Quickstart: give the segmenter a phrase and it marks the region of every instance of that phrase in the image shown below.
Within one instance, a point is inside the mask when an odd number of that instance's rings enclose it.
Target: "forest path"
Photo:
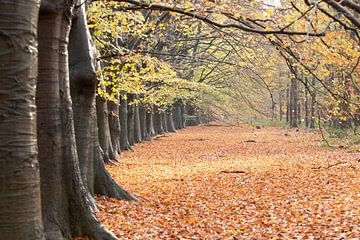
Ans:
[[[358,238],[360,234],[360,167],[356,161],[359,157],[359,153],[350,153],[343,150],[330,150],[320,145],[320,135],[313,132],[299,131],[270,127],[258,129],[250,126],[233,127],[215,126],[198,126],[184,129],[178,132],[136,145],[134,151],[122,153],[119,165],[108,167],[117,182],[139,198],[139,202],[126,202],[98,197],[99,209],[98,215],[102,222],[121,239],[295,239],[301,237],[321,239]]]

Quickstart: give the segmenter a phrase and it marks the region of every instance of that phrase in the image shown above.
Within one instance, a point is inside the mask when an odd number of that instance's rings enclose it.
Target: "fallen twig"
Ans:
[[[224,170],[220,172],[223,173],[247,173],[245,171],[241,170],[234,170],[232,171],[228,170]]]

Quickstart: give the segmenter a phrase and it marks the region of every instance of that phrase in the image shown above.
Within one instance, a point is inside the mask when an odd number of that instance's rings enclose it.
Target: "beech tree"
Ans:
[[[36,117],[35,96],[37,72],[37,23],[40,1],[36,0],[20,0],[12,1],[1,1],[0,9],[0,135],[0,239],[11,239],[18,240],[23,239],[40,240],[44,239],[41,215],[40,183],[36,131]]]
[[[43,220],[46,239],[68,239],[72,236],[88,235],[98,239],[117,239],[114,235],[105,229],[97,219],[94,212],[95,206],[89,191],[92,187],[90,177],[92,173],[91,169],[94,162],[94,152],[97,146],[81,149],[79,155],[76,144],[73,108],[70,93],[68,54],[68,46],[71,23],[75,2],[63,1],[44,1],[40,12],[38,33],[39,39],[39,72],[36,101],[38,109],[38,128],[39,156],[42,193]],[[83,52],[76,58],[72,58],[71,63],[75,65],[71,71],[73,82],[73,93],[83,94],[80,100],[76,99],[75,104],[82,100],[83,107],[89,109],[88,114],[94,115],[95,97],[91,92],[96,90],[94,67],[91,60],[91,41],[82,34],[87,34],[85,24],[84,6],[81,6],[74,27],[73,37],[83,43],[81,50],[86,48],[87,52]],[[93,146],[94,136],[93,132],[96,119],[88,115],[89,119],[83,125],[92,127],[89,133],[81,132],[81,123],[77,123],[78,142],[83,141]],[[75,114],[79,118],[78,112],[84,113],[79,106],[75,106]],[[83,86],[82,90],[76,89],[77,84]],[[83,162],[80,165],[78,155]]]
[[[126,200],[137,199],[115,182],[106,169],[105,163],[121,162],[120,151],[130,150],[135,144],[160,134],[164,134],[202,123],[205,113],[214,118],[239,119],[248,116],[276,119],[279,113],[281,121],[285,110],[290,127],[299,127],[304,119],[305,125],[313,128],[322,124],[346,130],[359,124],[359,62],[360,57],[358,29],[360,25],[358,19],[359,5],[352,1],[303,1],[296,3],[284,0],[283,7],[265,6],[263,1],[253,1],[244,7],[236,1],[225,4],[221,1],[170,2],[125,0],[109,1],[45,0],[4,0],[0,6],[0,181],[0,239],[69,239],[74,236],[87,235],[97,240],[117,238],[102,226],[96,217],[95,194]]]
[[[69,40],[69,61],[71,94],[73,106],[75,133],[82,179],[87,189],[92,195],[95,193],[120,199],[135,200],[132,196],[115,183],[107,171],[104,165],[104,152],[99,142],[95,97],[97,88],[96,64],[96,49],[87,26],[85,8],[82,7],[77,10],[72,22]]]

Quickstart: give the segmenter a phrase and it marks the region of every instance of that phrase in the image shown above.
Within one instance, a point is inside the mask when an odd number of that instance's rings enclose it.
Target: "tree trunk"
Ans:
[[[161,113],[162,117],[161,115],[162,121],[162,125],[165,133],[169,132],[167,126],[168,126],[167,121],[166,111],[164,111]]]
[[[298,126],[297,119],[298,121],[298,115],[297,92],[297,79],[293,78],[291,79],[290,94],[290,127],[293,128],[297,128]]]
[[[290,96],[289,91],[290,93],[289,86],[286,90],[286,123],[289,123],[290,119]]]
[[[40,240],[44,239],[41,212],[40,186],[39,167],[37,152],[35,95],[37,71],[37,43],[36,30],[40,0],[13,0],[11,1],[1,1],[0,11],[0,128],[0,239],[9,240]]]
[[[86,22],[84,9],[81,8],[75,12],[76,16],[72,22],[69,40],[69,58],[70,80],[70,85],[72,104],[74,119],[75,136],[76,140],[78,157],[80,166],[80,170],[83,182],[88,191],[93,195],[94,193],[93,185],[94,175],[93,168],[95,155],[93,136],[93,132],[96,114],[95,103],[95,98],[97,83],[94,57],[96,56],[96,50],[91,41],[90,34],[88,31]]]
[[[106,100],[99,96],[97,96],[96,99],[97,121],[98,127],[99,141],[101,148],[103,151],[103,159],[106,163],[110,163],[111,161],[116,159],[118,157],[118,153],[113,150],[113,146],[112,144],[110,132],[108,115],[107,102]]]
[[[175,126],[176,129],[180,129],[184,128],[183,117],[182,105],[181,101],[176,101],[173,106],[173,119]]]
[[[128,112],[127,116],[128,134],[128,140],[130,145],[133,146],[135,143],[135,109],[134,104],[130,104],[134,101],[134,94],[127,94],[128,98],[127,97]]]
[[[140,121],[141,135],[142,140],[149,140],[150,138],[147,129],[147,116],[146,109],[142,103],[139,107],[139,117]]]
[[[308,129],[309,125],[309,100],[308,98],[309,96],[307,88],[305,88],[305,99],[304,106],[305,110],[304,108],[305,114],[305,125]],[[307,84],[307,81],[306,82]]]
[[[149,138],[149,139],[155,136],[154,123],[154,116],[153,111],[149,112],[146,112],[146,126]]]
[[[118,152],[114,151],[111,139],[111,135],[110,133],[108,111],[107,100],[100,96],[96,96],[96,112],[97,122],[99,141],[100,146],[103,152],[102,155],[103,160],[107,163],[110,163],[118,157]],[[96,62],[96,70],[100,70],[101,66],[100,62]],[[103,80],[103,76],[101,75],[97,77],[101,83]],[[104,90],[106,89],[103,85],[99,86]]]
[[[316,87],[316,82],[315,78],[313,78],[312,83],[313,91],[311,93],[311,98],[310,115],[310,128],[315,128],[315,123],[316,117],[315,112],[316,114],[316,90],[315,85]]]
[[[186,112],[184,103],[180,102],[181,116],[180,125],[181,123],[181,128],[185,128],[186,126]]]
[[[121,93],[123,94],[120,94],[119,118],[121,127],[121,131],[119,136],[118,137],[120,140],[120,144],[121,150],[131,150],[131,147],[128,140],[128,103],[126,98],[126,93]]]
[[[140,105],[134,105],[134,115],[135,113],[134,120],[134,139],[135,143],[138,143],[142,141],[141,125],[140,123],[139,106]]]
[[[108,118],[110,133],[113,150],[116,154],[120,154],[121,152],[120,136],[121,132],[121,127],[119,119],[119,105],[113,102],[109,101],[107,106],[108,110]],[[119,99],[119,94],[117,97],[118,101]]]
[[[95,67],[96,63],[96,49],[89,32],[86,22],[85,10],[81,8],[76,12],[77,16],[73,22],[70,34],[69,55],[71,96],[73,101],[74,122],[75,128],[75,134],[80,165],[80,169],[83,181],[92,195],[95,193],[117,198],[120,199],[133,200],[130,194],[117,185],[105,168],[103,159],[104,155],[99,143],[95,98],[97,86],[96,71]]]
[[[357,108],[354,114],[354,123],[355,127],[359,127],[360,125],[360,107],[357,107]],[[360,90],[359,88],[355,88],[355,94],[354,92],[355,98],[355,100],[353,101],[360,102]]]
[[[114,235],[105,229],[97,219],[91,204],[92,200],[85,190],[81,177],[77,153],[75,138],[72,105],[70,94],[68,63],[68,40],[70,29],[70,19],[72,6],[75,2],[68,1],[42,0],[43,7],[40,13],[38,33],[39,45],[39,75],[36,101],[38,108],[38,119],[37,124],[40,170],[41,178],[43,217],[46,239],[51,240],[69,239],[71,236],[88,235],[97,240],[106,239],[117,239]]]
[[[159,109],[155,104],[154,109],[154,127],[155,133],[156,135],[163,134],[164,134],[163,124],[162,115],[162,114],[159,110]]]
[[[166,111],[167,124],[167,128],[169,132],[176,132],[175,126],[174,124],[172,110],[170,109]]]

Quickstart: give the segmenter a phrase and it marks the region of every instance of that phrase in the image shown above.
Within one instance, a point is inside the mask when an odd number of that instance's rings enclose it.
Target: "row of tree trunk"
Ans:
[[[96,205],[93,196],[97,194],[120,199],[135,200],[133,196],[118,185],[107,171],[104,163],[115,161],[122,150],[128,150],[134,144],[166,132],[172,132],[185,127],[185,106],[180,100],[164,111],[155,106],[133,105],[132,100],[138,96],[119,92],[119,106],[96,95],[98,81],[95,70],[100,65],[95,61],[96,51],[86,23],[85,6],[82,1],[62,0],[42,0],[40,5],[40,0],[4,0],[0,8],[0,140],[0,217],[0,239],[58,240],[70,239],[74,236],[88,235],[97,240],[113,240],[118,239],[100,224],[95,214]]]
[[[350,107],[351,98],[350,100],[349,86],[345,84],[344,85],[345,90],[343,94],[338,100],[341,103],[337,106],[341,114],[335,115],[331,114],[331,110],[335,105],[327,108],[318,104],[317,97],[316,79],[314,77],[310,80],[306,79],[302,81],[296,78],[292,78],[288,87],[284,90],[280,90],[278,98],[279,106],[279,110],[274,110],[273,116],[277,119],[277,111],[279,114],[279,120],[283,121],[285,114],[285,119],[291,128],[298,128],[302,123],[304,127],[315,128],[319,119],[327,119],[324,123],[328,126],[339,129],[348,129],[353,126],[359,126],[359,109],[356,114],[351,114]]]
[[[134,104],[134,101],[137,96],[133,94],[121,93],[118,97],[120,104],[108,101],[100,96],[96,96],[97,119],[99,140],[105,162],[112,162],[122,151],[131,149],[133,145],[142,141],[148,140],[157,135],[175,131],[185,127],[185,111],[184,104],[180,101],[178,101],[164,110],[155,105]]]
[[[281,121],[285,120],[291,128],[298,128],[302,123],[306,127],[315,128],[316,118],[317,120],[316,112],[317,102],[316,98],[315,79],[312,80],[311,84],[307,84],[305,88],[300,88],[298,79],[292,78],[289,85],[285,90],[279,90],[278,103],[279,108],[278,112],[275,107],[274,116],[277,119],[277,112],[279,113],[279,120]],[[311,91],[308,90],[311,89]]]

